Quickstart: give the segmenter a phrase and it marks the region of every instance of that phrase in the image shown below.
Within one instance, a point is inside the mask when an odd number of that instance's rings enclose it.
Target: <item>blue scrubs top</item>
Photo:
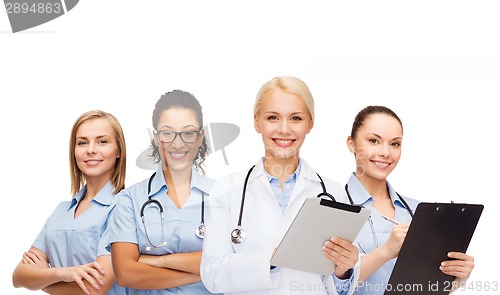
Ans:
[[[149,178],[130,187],[119,193],[119,201],[110,220],[111,226],[109,242],[127,242],[137,244],[141,254],[154,255],[163,255],[175,253],[196,252],[202,250],[202,240],[195,235],[195,230],[201,224],[202,191],[205,198],[205,205],[214,181],[199,174],[197,170],[192,167],[191,186],[191,194],[182,208],[178,208],[167,195],[168,190],[160,164],[151,182],[151,190],[148,194],[148,188]],[[162,205],[164,214],[163,231],[164,240],[168,245],[157,248],[153,248],[147,238],[140,214],[141,208],[148,199],[148,195],[155,200],[159,201]],[[162,243],[162,228],[160,214],[156,205],[150,204],[144,210],[145,222],[149,239],[155,246]],[[130,294],[211,294],[201,282],[173,288],[158,290],[143,290],[129,289]]]
[[[105,248],[108,242],[108,238],[105,232],[108,226],[108,217],[111,211],[115,208],[116,200],[113,193],[114,188],[110,181],[105,185],[92,200],[92,206],[76,218],[74,218],[75,211],[79,203],[85,197],[87,189],[85,185],[75,196],[71,201],[61,202],[47,220],[45,225],[39,234],[32,246],[46,253],[48,257],[49,262],[52,267],[69,267],[81,265],[93,262],[99,255],[111,255]],[[115,282],[107,294],[111,295],[126,294],[126,288],[118,286]]]
[[[394,224],[384,219],[378,210],[373,207],[373,199],[366,190],[353,173],[348,182],[348,187],[349,193],[355,204],[361,204],[366,208],[371,210],[371,218],[373,222],[373,231],[367,220],[357,237],[358,246],[362,255],[369,253],[376,249],[374,235],[379,246],[386,243],[394,226]],[[387,284],[395,264],[397,258],[389,260],[376,271],[364,282],[360,286],[356,288],[354,294],[361,294],[380,295],[384,294]],[[394,219],[402,223],[411,223],[411,215],[400,200],[396,192],[388,182],[387,184],[389,192],[395,211],[395,215]],[[406,202],[409,206],[411,211],[414,212],[419,202],[414,199],[403,197]]]

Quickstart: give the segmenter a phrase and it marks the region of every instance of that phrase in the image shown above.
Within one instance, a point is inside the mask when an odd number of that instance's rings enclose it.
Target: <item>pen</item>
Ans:
[[[393,219],[386,216],[382,215],[383,218],[388,221],[396,225],[400,224],[401,223]]]

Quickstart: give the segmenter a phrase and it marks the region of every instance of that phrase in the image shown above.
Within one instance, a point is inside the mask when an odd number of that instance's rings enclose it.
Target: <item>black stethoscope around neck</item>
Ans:
[[[157,248],[162,247],[168,245],[164,239],[164,212],[163,207],[159,201],[151,198],[153,197],[150,195],[151,189],[151,184],[153,179],[156,174],[156,171],[150,178],[148,184],[148,201],[144,202],[141,208],[140,214],[142,223],[143,224],[146,237],[151,246],[146,247],[146,250],[149,251],[153,248]],[[147,230],[146,222],[145,221],[144,212],[146,207],[151,204],[155,204],[159,211],[161,219],[161,240],[159,244],[154,244],[150,239]],[[201,219],[200,224],[195,230],[195,234],[198,238],[203,239],[205,231],[204,218],[204,192],[201,190],[202,196]]]
[[[233,244],[239,244],[243,242],[246,238],[246,232],[241,228],[243,212],[247,186],[250,175],[255,166],[254,164],[249,170],[246,176],[243,187],[240,209],[238,223],[237,227],[232,230],[230,234],[231,240]],[[335,202],[336,201],[333,195],[329,194],[326,190],[326,187],[320,175],[316,173],[320,180],[322,188],[322,192],[317,195],[318,198],[324,197],[328,197],[330,199]]]

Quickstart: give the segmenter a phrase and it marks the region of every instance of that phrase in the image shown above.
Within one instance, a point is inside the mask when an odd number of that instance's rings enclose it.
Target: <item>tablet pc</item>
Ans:
[[[322,247],[325,242],[335,236],[348,240],[353,242],[370,214],[370,210],[354,205],[349,205],[315,197],[305,199],[301,208],[285,234],[271,259],[271,265],[279,266],[303,271],[321,274],[333,274],[335,266],[329,259],[325,257]]]

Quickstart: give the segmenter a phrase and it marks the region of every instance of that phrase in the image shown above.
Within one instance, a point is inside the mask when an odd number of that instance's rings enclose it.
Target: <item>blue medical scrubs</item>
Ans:
[[[376,241],[379,247],[386,243],[394,226],[394,224],[384,219],[379,211],[373,207],[373,199],[353,173],[348,182],[348,187],[349,193],[355,204],[361,204],[366,208],[371,210],[371,216],[373,223],[373,232],[368,220],[364,225],[357,238],[359,248],[362,255],[369,253],[377,248]],[[397,257],[385,263],[357,288],[353,294],[361,294],[380,295],[384,294],[387,284],[395,264]],[[389,183],[387,183],[389,192],[395,211],[395,215],[394,219],[402,223],[411,223],[411,215],[399,198],[395,191]],[[402,196],[410,207],[413,213],[420,201]]]
[[[111,224],[110,243],[117,242],[125,242],[137,244],[141,254],[154,255],[163,255],[175,253],[196,252],[202,250],[202,240],[195,235],[195,230],[201,224],[202,191],[206,202],[214,181],[199,174],[196,169],[192,168],[191,187],[191,194],[182,208],[178,208],[167,195],[168,188],[160,165],[151,181],[151,188],[148,195],[148,188],[149,178],[130,187],[119,193],[119,201],[110,220]],[[131,294],[149,294],[153,295],[168,294],[211,294],[201,282],[173,288],[158,290],[143,290],[129,289]],[[152,244],[157,245],[162,244],[162,229],[163,231],[163,240],[168,244],[157,248],[152,247],[145,233],[145,228],[141,220],[140,211],[144,203],[148,200],[148,196],[161,203],[164,213],[164,221],[162,226],[158,207],[154,204],[147,205],[144,211],[145,222],[148,236]]]
[[[111,255],[106,249],[108,241],[106,234],[104,234],[108,225],[108,217],[110,213],[115,207],[116,199],[113,193],[114,188],[110,181],[105,185],[92,200],[92,206],[79,216],[75,218],[75,211],[79,203],[86,196],[86,185],[79,191],[72,200],[60,203],[49,218],[41,231],[32,246],[46,253],[48,257],[49,262],[52,267],[68,267],[77,266],[93,262],[99,255]],[[119,286],[115,283],[107,294],[112,295],[127,294],[125,288]]]

